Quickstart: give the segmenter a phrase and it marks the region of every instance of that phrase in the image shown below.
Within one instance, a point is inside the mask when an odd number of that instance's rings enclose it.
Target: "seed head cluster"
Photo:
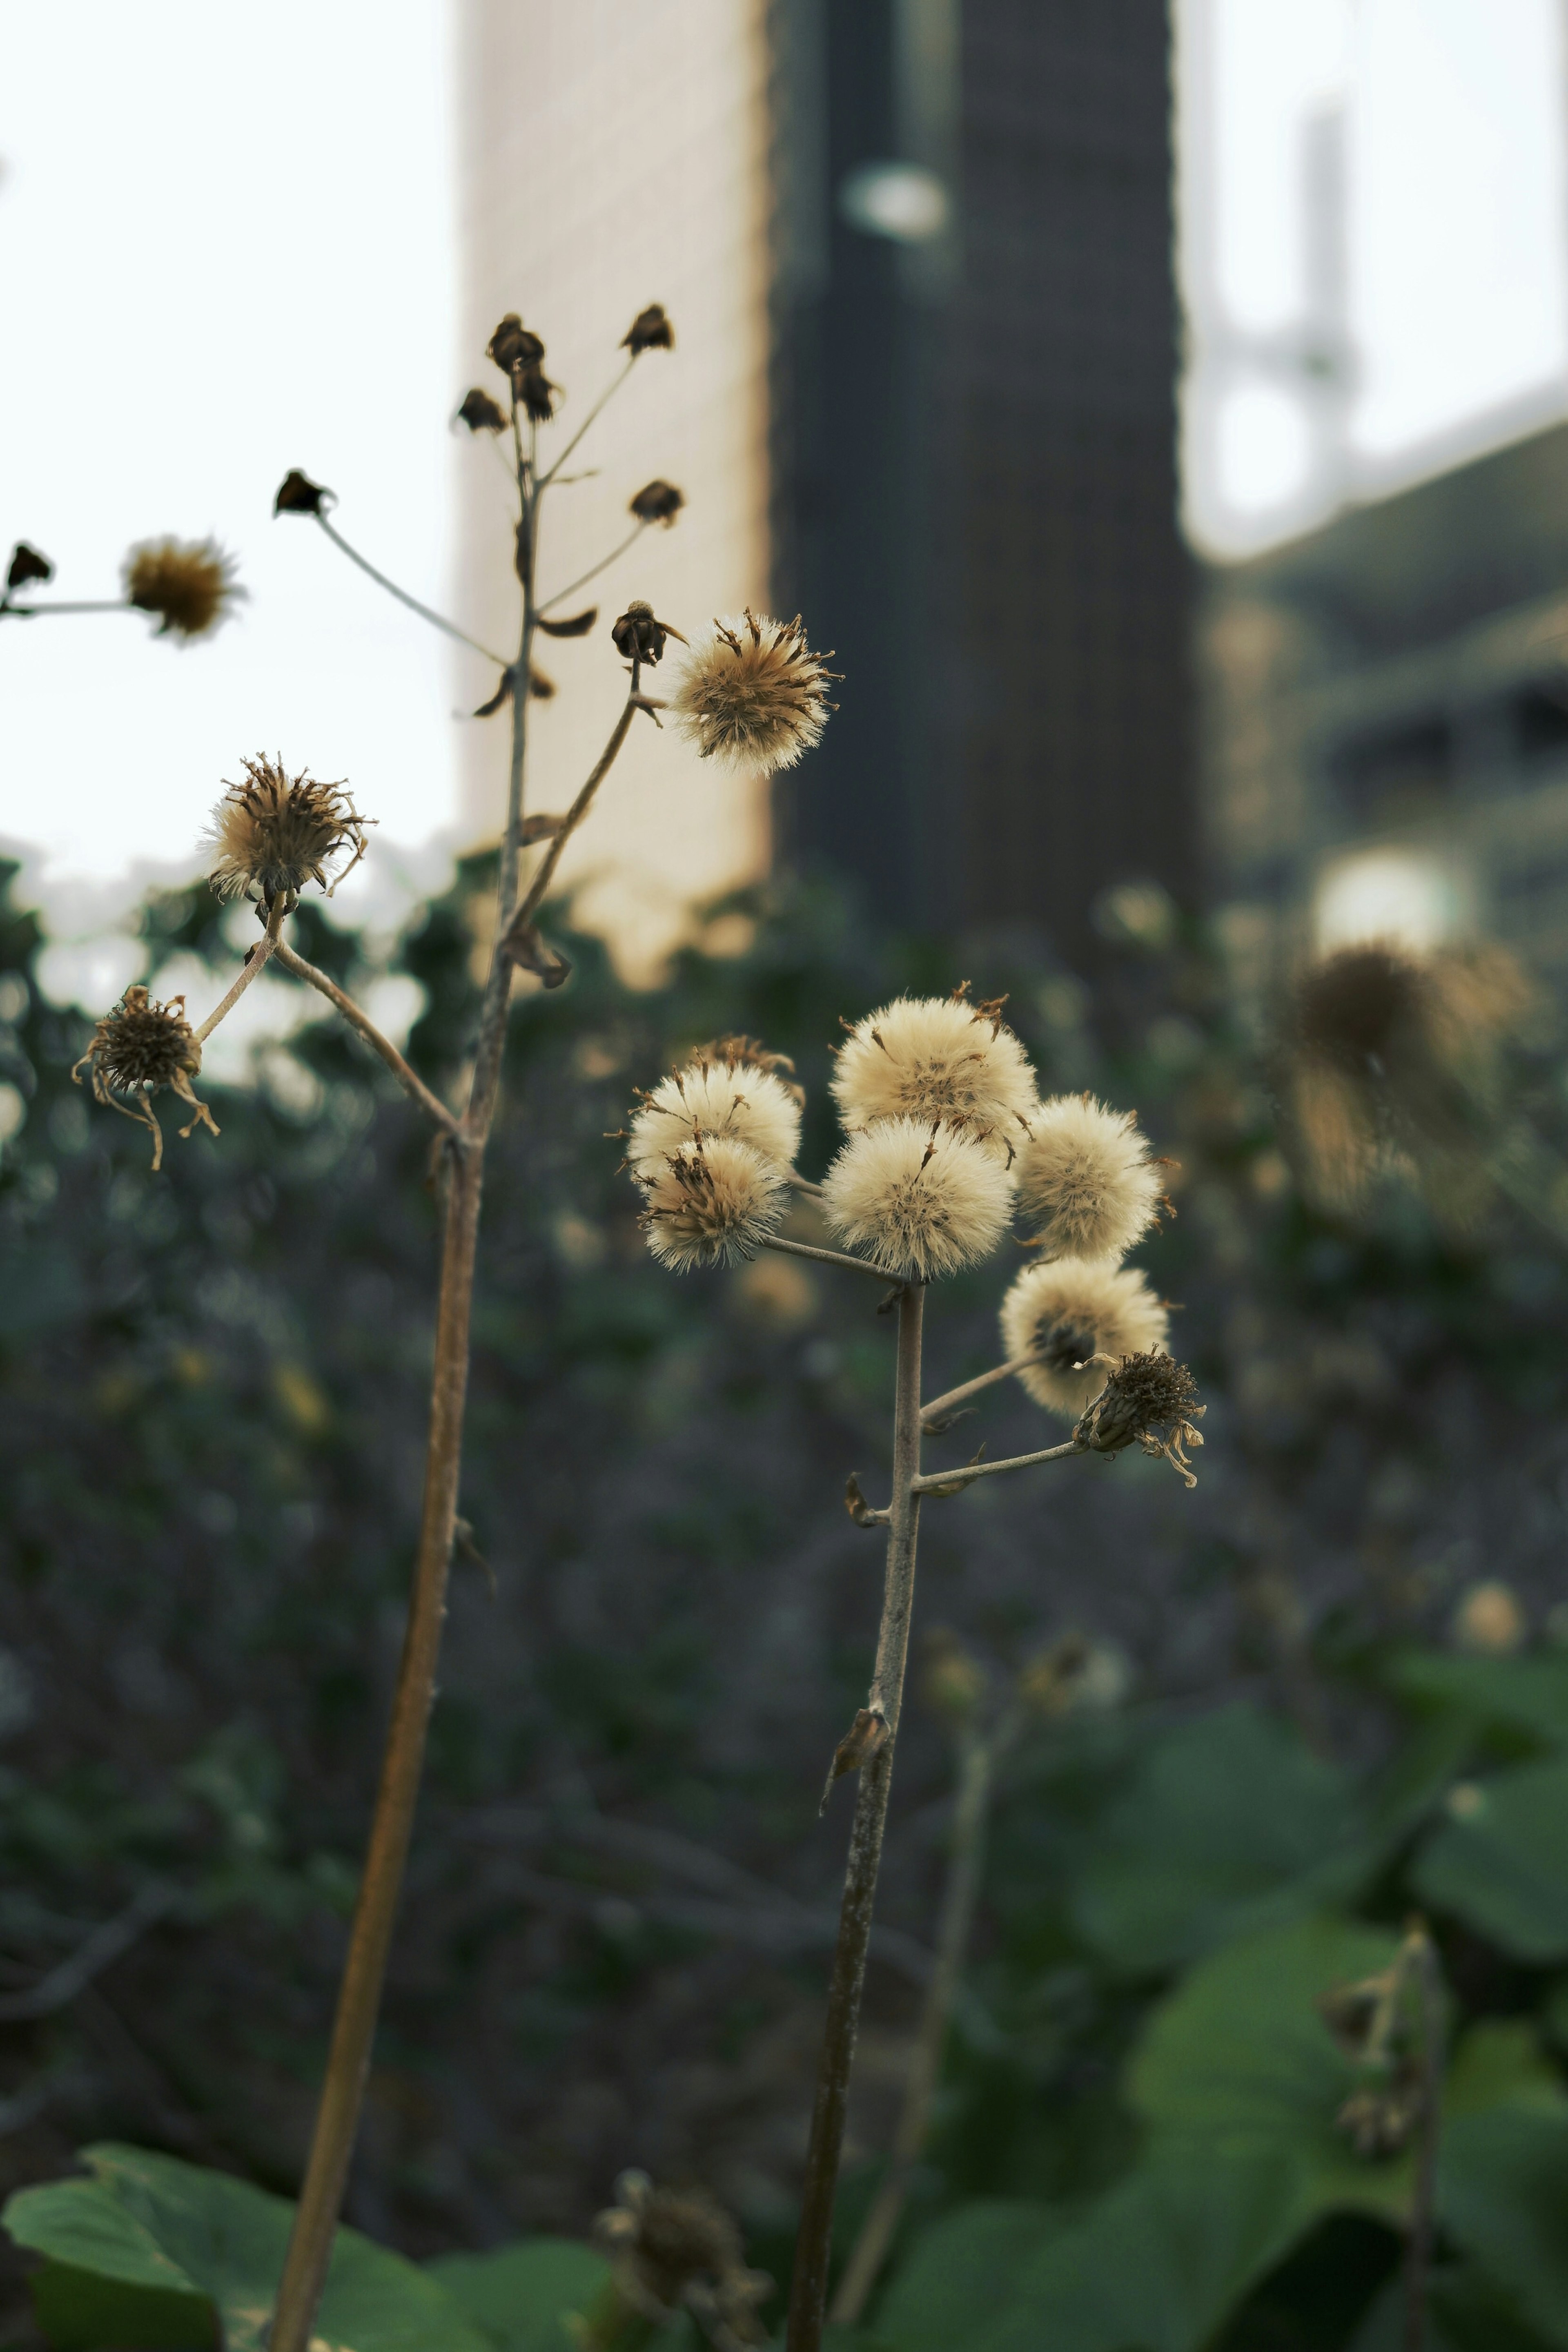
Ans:
[[[766,774],[792,766],[819,741],[832,707],[826,691],[834,676],[809,646],[800,616],[784,623],[747,611],[742,615],[715,622],[715,635],[695,647],[684,667],[670,705],[676,724],[704,757],[735,771]]]
[[[186,641],[208,634],[228,617],[235,600],[244,593],[235,583],[233,562],[214,541],[183,542],[168,538],[134,546],[127,555],[123,569],[123,588],[129,604],[160,617],[158,635],[173,635]]]
[[[180,1132],[187,1138],[199,1122],[218,1134],[209,1108],[196,1098],[191,1083],[201,1068],[201,1047],[185,1015],[183,996],[156,1002],[143,984],[129,987],[121,1000],[96,1025],[87,1051],[72,1069],[78,1084],[86,1068],[94,1099],[142,1123],[153,1136],[153,1172],[162,1166],[162,1132],[152,1107],[152,1097],[167,1087],[192,1108],[192,1121]]]
[[[951,998],[900,998],[864,1017],[852,1029],[838,1053],[831,1086],[846,1130],[860,1132],[880,1121],[904,1118],[944,1126],[991,1147],[1005,1164],[1028,1135],[1036,1100],[1033,1073],[1020,1042],[1000,1021],[998,1006],[973,1006],[961,995]]]
[[[1020,1211],[1033,1229],[1032,1239],[1047,1257],[1122,1258],[1156,1222],[1161,1198],[1160,1175],[1133,1114],[1116,1112],[1086,1095],[1058,1097],[1039,1107],[1030,1120],[1030,1132],[1019,1146],[1016,1171]]]
[[[290,778],[280,762],[263,758],[245,761],[246,777],[241,783],[225,783],[224,796],[215,806],[205,845],[215,856],[208,879],[216,895],[226,899],[248,896],[268,907],[280,898],[291,904],[309,880],[329,894],[367,849],[366,820],[356,812],[343,782],[322,783],[305,772]]]
[[[635,1175],[645,1202],[641,1221],[653,1255],[677,1273],[747,1259],[780,1223],[788,1197],[787,1179],[779,1166],[752,1145],[733,1136],[695,1135]]]
[[[1142,1269],[1124,1266],[1112,1258],[1065,1257],[1026,1267],[1016,1278],[1003,1300],[1000,1321],[1006,1360],[1028,1359],[1018,1376],[1026,1391],[1045,1409],[1075,1420],[1105,1385],[1105,1367],[1093,1358],[1115,1360],[1164,1348],[1168,1328],[1168,1311],[1154,1294]]]
[[[984,1145],[956,1129],[906,1117],[880,1119],[852,1135],[830,1168],[822,1187],[822,1208],[833,1234],[894,1279],[925,1282],[979,1262],[995,1249],[1006,1231],[1011,1208],[1011,1182],[1004,1163]]]

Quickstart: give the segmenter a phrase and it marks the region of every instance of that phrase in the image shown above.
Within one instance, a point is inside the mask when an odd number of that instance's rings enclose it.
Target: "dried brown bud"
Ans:
[[[771,2290],[772,2281],[764,2273],[747,2269],[740,2233],[728,2213],[702,2189],[660,2189],[641,2171],[627,2171],[616,2182],[617,2204],[596,2217],[592,2233],[612,2262],[615,2285],[626,2304],[644,2319],[664,2324],[682,2309],[693,2311],[711,2340],[725,2352],[736,2346],[765,2343],[768,2333],[758,2321],[755,2305]]]
[[[621,347],[630,350],[634,357],[645,351],[655,349],[673,350],[674,340],[673,327],[663,306],[656,303],[646,307],[636,316]]]
[[[456,418],[474,434],[483,429],[497,433],[504,429],[507,421],[506,414],[488,394],[478,388],[472,388],[465,394],[456,413]]]
[[[537,366],[523,370],[517,377],[517,396],[527,415],[536,423],[549,422],[554,415],[559,389]]]
[[[549,635],[559,638],[570,638],[585,635],[591,631],[598,617],[598,606],[593,606],[565,619],[553,619],[541,613],[536,615],[536,625]]]
[[[543,360],[545,349],[541,338],[524,327],[517,313],[507,313],[497,326],[486,347],[486,354],[504,374],[512,375],[517,369],[537,366]]]
[[[235,585],[233,561],[211,540],[185,544],[172,538],[134,546],[128,553],[122,572],[126,599],[131,605],[159,616],[158,635],[174,635],[187,641],[208,633],[227,618],[234,600],[245,593]]]
[[[251,897],[268,906],[280,897],[291,904],[308,880],[313,880],[329,894],[367,849],[366,819],[359,816],[343,784],[320,782],[305,772],[291,779],[280,763],[263,759],[245,761],[246,782],[225,784],[225,794],[216,806],[205,845],[216,853],[209,882],[219,898]],[[345,850],[353,852],[344,863],[334,865]]]
[[[97,1024],[86,1053],[73,1068],[72,1076],[79,1085],[83,1068],[90,1068],[90,1087],[95,1099],[147,1127],[153,1138],[152,1171],[162,1167],[162,1133],[150,1103],[152,1096],[166,1087],[192,1108],[193,1118],[180,1132],[187,1138],[200,1122],[216,1136],[218,1129],[207,1107],[196,1100],[191,1082],[201,1066],[201,1048],[185,1013],[183,995],[161,1003],[152,1000],[146,986],[130,986],[120,1003]]]
[[[662,479],[655,479],[643,487],[630,501],[629,510],[638,520],[648,523],[659,522],[669,528],[685,502],[685,494],[675,486]]]
[[[14,546],[5,583],[8,592],[31,583],[47,582],[53,576],[54,567],[50,561],[26,542],[19,541]]]
[[[1197,1484],[1183,1447],[1202,1445],[1202,1438],[1195,1424],[1207,1409],[1197,1402],[1197,1385],[1189,1370],[1157,1349],[1123,1357],[1100,1393],[1079,1420],[1073,1433],[1078,1442],[1099,1453],[1115,1453],[1137,1442],[1146,1454],[1168,1459],[1189,1487]]]
[[[663,656],[667,637],[674,635],[683,644],[686,642],[676,628],[655,618],[652,605],[639,599],[631,604],[612,627],[612,642],[623,657],[656,665]]]
[[[333,493],[298,469],[290,469],[275,496],[274,517],[284,512],[317,514],[322,511],[322,499],[332,499]]]
[[[870,1761],[886,1743],[890,1728],[881,1707],[858,1709],[852,1727],[837,1745],[828,1772],[820,1805],[820,1816],[825,1812],[832,1789],[838,1780]]]

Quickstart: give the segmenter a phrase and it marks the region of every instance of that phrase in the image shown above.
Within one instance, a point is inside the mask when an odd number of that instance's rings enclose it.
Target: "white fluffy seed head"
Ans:
[[[1018,1374],[1028,1393],[1042,1406],[1074,1422],[1106,1385],[1107,1372],[1103,1365],[1079,1372],[1071,1368],[1096,1355],[1113,1359],[1166,1349],[1168,1310],[1151,1290],[1143,1269],[1120,1266],[1113,1258],[1073,1257],[1030,1265],[1017,1277],[1005,1297],[1001,1311],[1002,1341],[1007,1358],[1034,1357]]]
[[[959,1132],[913,1118],[883,1119],[851,1137],[829,1170],[822,1187],[822,1207],[833,1234],[894,1277],[925,1281],[958,1271],[989,1255],[1007,1230],[1011,1204],[1011,1179],[995,1152]]]
[[[781,1220],[789,1192],[779,1170],[748,1144],[733,1139],[702,1137],[685,1143],[651,1171],[637,1178],[645,1200],[642,1222],[652,1254],[662,1263],[681,1273],[701,1265],[729,1265],[749,1257]]]
[[[838,1052],[831,1087],[845,1129],[854,1134],[880,1120],[908,1118],[927,1126],[938,1121],[988,1145],[1006,1162],[1024,1139],[1037,1101],[1033,1073],[1022,1045],[990,1007],[971,1005],[962,998],[904,998],[883,1006],[857,1024]]]
[[[1047,1257],[1122,1258],[1156,1221],[1161,1196],[1160,1172],[1133,1114],[1118,1112],[1085,1095],[1051,1097],[1030,1117],[1030,1135],[1019,1144],[1015,1171],[1020,1210]]]
[[[750,1146],[766,1160],[791,1167],[800,1145],[800,1107],[789,1087],[771,1071],[753,1066],[700,1058],[662,1080],[632,1115],[626,1157],[636,1178],[655,1174],[672,1154],[697,1138],[739,1140]]]

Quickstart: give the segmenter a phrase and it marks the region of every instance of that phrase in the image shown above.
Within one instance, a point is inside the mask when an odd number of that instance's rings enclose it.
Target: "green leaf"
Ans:
[[[1424,2352],[1552,2352],[1547,2341],[1521,2320],[1510,2297],[1473,2264],[1445,2266],[1430,2281]],[[1406,2295],[1402,2273],[1391,2280],[1376,2299],[1348,2347],[1348,2352],[1404,2352],[1406,2341]]]
[[[874,2333],[894,2352],[955,2352],[1004,2310],[1023,2263],[1062,2229],[1062,2220],[1044,2205],[1020,2200],[986,2200],[961,2205],[921,2237],[875,2310]]]
[[[101,2143],[80,2152],[93,2177],[17,2192],[1,2216],[15,2241],[72,2268],[134,2287],[205,2297],[217,2307],[228,2352],[261,2352],[293,2217],[293,2205],[232,2177],[121,2144]],[[435,2280],[399,2256],[347,2230],[339,2231],[313,2341],[328,2352],[491,2352],[486,2340]]]
[[[1468,1657],[1436,1652],[1413,1652],[1394,1659],[1383,1677],[1387,1687],[1416,1712],[1433,1717],[1448,1716],[1469,1727],[1473,1734],[1557,1750],[1568,1742],[1568,1655],[1538,1653],[1516,1658]]]
[[[105,2344],[126,2347],[128,2352],[215,2352],[219,2343],[218,2315],[207,2296],[132,2284],[47,2259],[28,2282],[40,2330],[55,2352],[95,2352]]]
[[[423,2267],[445,2291],[507,2352],[570,2352],[572,2339],[564,2323],[564,2315],[583,2311],[610,2278],[609,2265],[598,2252],[576,2241],[539,2236],[483,2254],[456,2253],[434,2260]]]
[[[1523,1766],[1470,1785],[1464,1793],[1470,1809],[1457,1814],[1452,1808],[1416,1860],[1412,1883],[1422,1900],[1435,1909],[1457,1916],[1513,1958],[1538,1963],[1568,1957],[1568,1760]]]
[[[1236,1704],[1181,1727],[1152,1748],[1125,1793],[1111,1807],[1071,1900],[1074,1924],[1088,1943],[1121,1971],[1139,1973],[1169,1968],[1239,1934],[1350,1899],[1378,1859],[1351,1776],[1312,1754],[1289,1728],[1248,1706]]]
[[[1568,2117],[1514,2105],[1460,2118],[1445,2133],[1439,2154],[1439,2205],[1443,2221],[1461,2247],[1506,2288],[1523,2318],[1553,2347],[1568,2347]]]

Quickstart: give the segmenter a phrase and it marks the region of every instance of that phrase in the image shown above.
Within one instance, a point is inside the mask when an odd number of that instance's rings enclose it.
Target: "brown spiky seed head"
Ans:
[[[1189,1487],[1197,1483],[1183,1447],[1203,1444],[1196,1424],[1207,1409],[1197,1402],[1197,1384],[1189,1370],[1160,1350],[1124,1356],[1101,1392],[1078,1423],[1074,1435],[1093,1452],[1116,1453],[1137,1442],[1145,1453],[1168,1459]]]
[[[715,623],[715,635],[694,649],[684,667],[670,705],[676,724],[703,756],[733,770],[765,774],[791,767],[819,741],[831,709],[826,688],[835,677],[809,646],[800,616],[785,623],[747,612]]]
[[[47,582],[53,576],[54,567],[49,560],[26,541],[18,541],[13,549],[6,574],[6,590],[12,591],[31,583]]]
[[[507,420],[505,413],[487,393],[479,388],[470,388],[456,412],[456,419],[465,425],[473,435],[483,429],[497,434],[505,428]]]
[[[738,1137],[698,1134],[666,1154],[657,1167],[633,1170],[645,1201],[641,1223],[652,1254],[676,1272],[747,1260],[779,1224],[788,1201],[788,1182],[778,1162]]]
[[[674,328],[662,304],[654,303],[646,307],[637,315],[622,341],[622,348],[628,349],[634,357],[648,350],[674,348]]]
[[[192,1082],[201,1067],[201,1046],[185,1014],[183,996],[155,1002],[144,984],[129,986],[120,1001],[96,1025],[87,1050],[75,1066],[71,1076],[79,1085],[83,1069],[90,1070],[90,1089],[96,1100],[138,1120],[149,1129],[154,1139],[153,1171],[162,1166],[162,1133],[151,1106],[152,1096],[167,1088],[190,1107],[193,1118],[181,1132],[187,1137],[199,1122],[215,1135],[219,1132],[208,1108],[194,1097]]]
[[[287,472],[275,497],[274,516],[283,513],[320,514],[323,510],[323,501],[333,498],[333,493],[324,486],[318,484],[298,468]]]
[[[623,657],[656,666],[662,658],[668,637],[672,635],[685,643],[679,631],[655,617],[653,606],[644,600],[633,600],[612,626],[612,642]]]
[[[629,502],[629,511],[637,520],[648,523],[660,522],[669,529],[685,502],[685,494],[678,487],[661,478],[655,478],[639,490]]]
[[[524,326],[517,313],[507,313],[497,325],[486,347],[486,354],[502,373],[509,376],[517,369],[538,366],[544,359],[545,347],[540,338]]]
[[[126,601],[136,608],[160,616],[159,635],[172,634],[187,642],[208,633],[228,617],[234,601],[244,593],[235,584],[233,562],[213,540],[184,543],[171,537],[137,545],[128,552],[122,572]]]
[[[225,785],[224,796],[216,805],[204,845],[216,854],[208,879],[217,897],[230,898],[249,895],[266,905],[294,898],[309,880],[329,894],[367,847],[366,820],[355,810],[344,782],[322,783],[304,771],[291,779],[280,761],[245,759],[246,780]]]

